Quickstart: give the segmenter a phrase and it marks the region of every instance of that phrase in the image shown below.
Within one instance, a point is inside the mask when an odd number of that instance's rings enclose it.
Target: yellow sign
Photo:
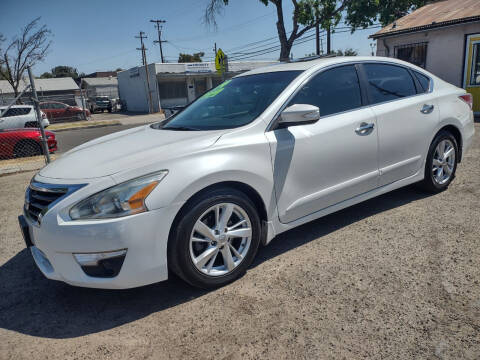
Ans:
[[[225,57],[226,57],[224,53],[221,49],[218,49],[215,59],[215,67],[218,72],[222,73],[225,69],[225,63],[224,65]]]
[[[467,37],[465,62],[464,69],[464,81],[463,85],[466,90],[473,96],[473,110],[476,114],[480,112],[480,57],[478,54],[480,51],[480,34],[472,34]]]

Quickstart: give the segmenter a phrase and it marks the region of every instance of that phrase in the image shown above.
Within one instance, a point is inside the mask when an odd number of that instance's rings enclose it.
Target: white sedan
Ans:
[[[26,193],[24,213],[19,219],[24,237],[37,265],[46,277],[79,286],[103,288],[129,288],[166,280],[170,270],[192,285],[205,288],[221,286],[240,277],[252,262],[260,244],[266,245],[278,234],[315,219],[406,185],[419,182],[428,192],[444,191],[454,178],[457,165],[470,145],[474,131],[471,95],[412,64],[388,58],[346,57],[280,64],[247,72],[223,83],[198,99],[181,112],[162,122],[115,133],[86,143],[68,152],[35,175]]]

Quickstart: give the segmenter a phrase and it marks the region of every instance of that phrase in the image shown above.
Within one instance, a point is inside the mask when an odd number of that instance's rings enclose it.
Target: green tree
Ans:
[[[62,66],[57,66],[51,69],[51,72],[54,78],[70,77],[75,78],[73,79],[78,78],[78,73],[77,69],[69,66],[60,65]]]
[[[338,56],[357,56],[358,54],[359,53],[355,50],[351,48],[348,48],[344,50],[343,51],[339,49],[334,53]]]
[[[385,26],[404,16],[420,7],[425,5],[433,0],[391,0],[387,1],[383,0],[356,0],[349,6],[346,18],[348,24],[351,25],[353,30],[357,28],[365,28],[379,21],[382,26]]]
[[[40,75],[40,78],[52,78],[54,77],[52,73],[48,72],[44,72],[44,73]]]
[[[202,62],[202,60],[201,58],[205,55],[204,52],[201,52],[197,53],[192,54],[194,55],[181,53],[179,55],[178,61],[179,63],[194,62]]]
[[[281,48],[279,57],[281,61],[288,61],[291,50],[295,40],[303,36],[305,32],[319,25],[323,29],[330,31],[340,22],[344,13],[346,23],[352,26],[352,32],[361,27],[365,28],[378,20],[383,24],[389,23],[391,19],[400,16],[415,8],[424,4],[427,0],[308,0],[291,0],[293,8],[291,32],[287,34],[285,23],[283,7],[283,0],[256,0],[267,6],[271,4],[276,8],[277,18],[276,26]],[[206,8],[204,17],[206,23],[216,26],[216,16],[220,14],[224,7],[228,5],[229,0],[209,0]]]

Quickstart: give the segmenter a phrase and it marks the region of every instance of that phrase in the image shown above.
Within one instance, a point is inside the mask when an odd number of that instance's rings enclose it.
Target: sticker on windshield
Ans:
[[[209,98],[214,97],[224,90],[225,86],[232,81],[230,80],[228,80],[224,82],[217,87],[208,92],[201,97],[204,98]]]

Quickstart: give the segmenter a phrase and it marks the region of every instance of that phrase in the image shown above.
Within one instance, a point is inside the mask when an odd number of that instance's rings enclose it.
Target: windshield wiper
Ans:
[[[170,126],[166,127],[162,127],[161,129],[166,130],[170,130],[187,131],[199,131],[200,129],[192,127],[184,126]]]

